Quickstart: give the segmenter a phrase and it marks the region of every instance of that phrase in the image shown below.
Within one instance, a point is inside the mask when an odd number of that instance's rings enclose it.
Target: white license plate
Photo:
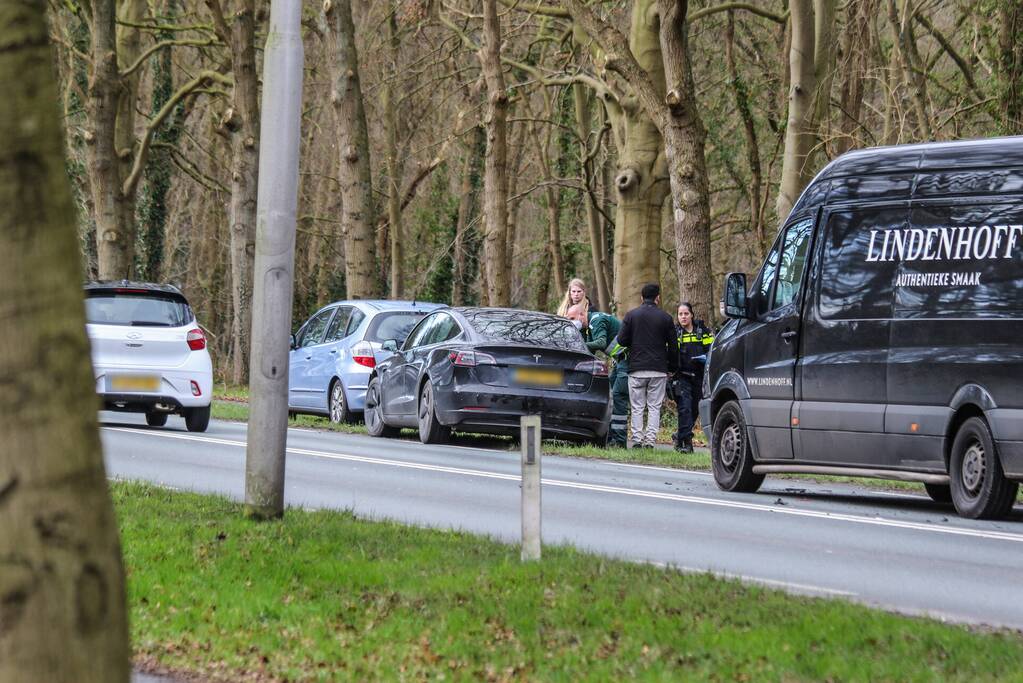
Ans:
[[[157,391],[160,386],[160,379],[158,376],[146,375],[116,375],[109,378],[109,386],[111,391],[119,392],[123,391],[128,392],[141,391],[150,392]]]

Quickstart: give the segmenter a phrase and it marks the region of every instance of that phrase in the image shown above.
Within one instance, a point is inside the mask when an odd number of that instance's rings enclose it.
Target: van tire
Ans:
[[[927,494],[935,503],[948,504],[952,502],[951,485],[935,484],[924,483],[924,486]]]
[[[765,475],[753,473],[753,456],[748,437],[748,430],[740,407],[736,401],[729,401],[719,411],[713,423],[711,456],[714,479],[720,489],[728,491],[753,493],[757,491],[763,482]]]
[[[953,442],[949,470],[952,500],[960,516],[972,519],[997,519],[1005,517],[1011,510],[1016,498],[1019,483],[1005,478],[997,452],[987,424],[982,418],[974,417],[965,421],[959,429]]]

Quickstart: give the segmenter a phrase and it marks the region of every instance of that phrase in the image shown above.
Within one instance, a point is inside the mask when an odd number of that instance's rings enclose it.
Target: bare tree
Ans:
[[[369,137],[359,71],[359,62],[350,0],[327,0],[323,3],[328,49],[331,56],[332,82],[331,101],[335,109],[339,155],[339,176],[342,206],[341,227],[345,245],[345,268],[347,293],[350,298],[370,298],[377,295],[379,288],[374,229],[376,223],[371,173]]]
[[[5,440],[0,452],[0,635],[0,680],[11,683],[46,681],[127,683],[130,659],[123,573],[116,522],[107,487],[96,419],[96,402],[80,288],[81,270],[73,206],[66,171],[57,105],[60,100],[53,74],[53,56],[47,33],[44,2],[0,3],[0,78],[9,87],[0,105],[0,199],[5,207],[0,220],[0,252],[5,258],[0,274],[0,320],[6,329],[19,331],[0,342],[0,432]]]

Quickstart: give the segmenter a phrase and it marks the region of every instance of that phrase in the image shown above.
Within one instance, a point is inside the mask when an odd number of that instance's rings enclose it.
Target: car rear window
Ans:
[[[418,322],[427,315],[427,312],[406,311],[408,312],[390,312],[378,314],[371,322],[365,337],[366,341],[381,342],[392,339],[396,341],[399,347],[403,344],[408,335]]]
[[[140,292],[117,292],[105,291],[88,291],[85,303],[87,323],[97,324],[148,327],[180,327],[188,324],[194,320],[190,307],[184,300],[173,295],[150,291]]]
[[[577,351],[586,351],[586,347],[579,331],[566,319],[554,316],[520,311],[494,310],[478,310],[463,313],[474,329],[484,338],[491,341],[542,346]]]

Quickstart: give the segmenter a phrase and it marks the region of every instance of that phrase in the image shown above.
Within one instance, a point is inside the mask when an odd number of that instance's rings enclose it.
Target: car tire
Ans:
[[[211,413],[211,406],[191,408],[185,410],[184,416],[186,427],[189,432],[205,432],[209,424]]]
[[[727,491],[752,493],[757,491],[763,482],[765,475],[753,473],[753,457],[748,435],[748,430],[740,407],[736,401],[730,401],[721,408],[714,421],[711,454],[713,474],[718,487]]]
[[[978,416],[965,421],[959,429],[953,442],[949,466],[951,497],[959,516],[972,519],[997,519],[1005,517],[1012,509],[1018,490],[1019,483],[1006,479],[989,429],[985,421]]]
[[[418,424],[420,440],[425,444],[436,444],[443,443],[449,440],[451,432],[450,428],[440,424],[436,414],[433,392],[431,382],[427,379],[420,392],[420,399],[418,405]]]
[[[328,418],[331,423],[338,424],[351,422],[353,416],[351,411],[349,410],[343,386],[340,379],[335,379],[331,384],[328,393]]]
[[[166,412],[156,411],[150,411],[145,414],[147,425],[154,427],[160,427],[165,425],[169,416]]]
[[[948,504],[952,502],[951,485],[933,484],[925,483],[924,486],[928,495],[935,503]]]
[[[387,425],[384,419],[383,412],[380,402],[380,381],[378,377],[374,377],[370,380],[367,390],[365,411],[364,416],[367,432],[370,436],[377,437],[395,438],[399,435],[400,429]]]

